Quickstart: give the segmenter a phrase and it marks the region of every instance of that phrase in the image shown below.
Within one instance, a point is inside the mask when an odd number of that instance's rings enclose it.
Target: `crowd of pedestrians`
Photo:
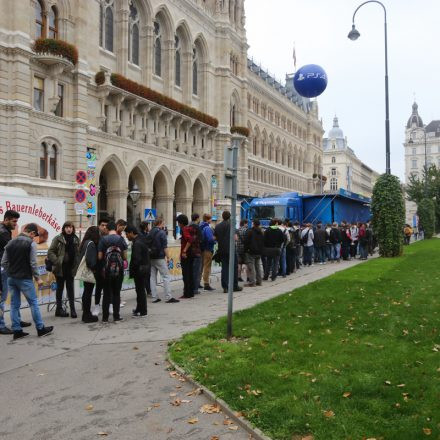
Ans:
[[[134,282],[136,294],[136,307],[132,311],[133,318],[147,317],[147,294],[151,295],[153,305],[162,301],[169,304],[192,298],[201,293],[216,290],[210,285],[212,260],[221,264],[221,286],[224,293],[228,291],[229,275],[231,219],[229,211],[223,211],[221,221],[213,228],[211,215],[193,213],[190,220],[185,214],[178,215],[176,220],[180,230],[180,263],[183,281],[183,291],[178,299],[171,292],[170,253],[164,220],[158,218],[152,223],[142,222],[137,229],[123,220],[114,221],[101,219],[98,224],[87,229],[81,242],[76,234],[74,224],[69,221],[64,223],[61,233],[53,238],[46,260],[46,267],[56,278],[56,302],[55,317],[76,319],[74,278],[83,282],[82,305],[82,322],[87,323],[97,322],[102,314],[102,322],[108,322],[111,315],[114,322],[122,321],[121,311],[121,290],[126,270]],[[272,219],[268,228],[263,230],[258,219],[249,224],[243,219],[235,232],[235,259],[232,289],[241,292],[240,281],[247,288],[261,286],[264,281],[285,277],[306,266],[355,258],[366,259],[372,254],[375,246],[373,234],[369,223],[347,224],[301,224],[285,220]],[[13,334],[15,339],[29,335],[21,328],[32,325],[20,319],[20,291],[24,294],[29,304],[39,337],[50,333],[54,327],[45,327],[41,318],[33,280],[42,285],[36,261],[36,245],[33,239],[38,235],[37,224],[28,224],[15,240],[11,234],[20,215],[14,211],[7,211],[0,226],[0,253],[2,270],[0,318],[0,334]],[[11,295],[11,312],[12,330],[5,326],[3,310],[9,291]],[[131,258],[128,264],[128,243],[131,243]],[[159,294],[159,275],[164,294]],[[65,290],[67,295],[67,302],[63,297]]]

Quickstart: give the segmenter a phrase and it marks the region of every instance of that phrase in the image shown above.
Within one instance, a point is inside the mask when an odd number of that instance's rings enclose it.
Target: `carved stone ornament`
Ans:
[[[151,157],[149,158],[148,159],[148,166],[150,169],[151,170],[153,169],[156,163],[156,158]]]
[[[128,153],[129,152],[125,151],[123,153],[123,161],[126,166],[128,166],[129,158]]]
[[[195,168],[191,166],[189,169],[189,174],[192,178],[193,177],[196,170]]]
[[[177,168],[177,167],[176,163],[172,162],[174,163],[171,163],[170,168],[171,174],[174,175]]]

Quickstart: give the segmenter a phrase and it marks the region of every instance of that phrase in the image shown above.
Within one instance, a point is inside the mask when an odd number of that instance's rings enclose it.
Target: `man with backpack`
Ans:
[[[266,263],[264,275],[264,280],[268,280],[270,274],[271,275],[271,279],[273,282],[277,278],[279,269],[279,264],[281,252],[281,248],[284,242],[285,238],[284,233],[278,228],[278,219],[272,219],[269,226],[264,233],[264,244],[266,259]]]
[[[304,266],[312,266],[312,259],[314,243],[314,235],[312,227],[310,223],[307,223],[304,229],[301,234],[301,240],[303,247],[304,254],[303,255],[303,262]]]
[[[210,279],[212,260],[214,250],[214,246],[215,242],[212,228],[210,226],[211,220],[212,218],[210,214],[203,214],[203,221],[199,226],[201,231],[202,239],[201,245],[202,257],[202,263],[203,267],[202,276],[205,291],[211,291],[216,290],[210,286]]]
[[[132,243],[131,256],[129,268],[129,273],[135,284],[136,298],[137,303],[132,315],[134,317],[147,317],[147,304],[145,286],[145,281],[146,275],[149,270],[150,263],[149,250],[146,241],[146,236],[139,234],[137,229],[133,226],[126,226],[125,232],[127,239]]]
[[[325,264],[325,256],[326,236],[326,232],[323,228],[323,227],[322,223],[318,223],[316,231],[314,233],[314,243],[315,249],[317,253],[317,259],[319,264]]]
[[[332,262],[340,262],[341,252],[341,231],[338,226],[337,222],[334,222],[330,231],[331,254],[330,258]]]
[[[248,257],[247,263],[249,278],[248,284],[245,284],[245,287],[253,287],[262,285],[262,275],[261,270],[262,266],[261,257],[264,251],[264,237],[263,232],[260,226],[260,222],[258,219],[254,219],[252,228],[247,230],[244,247]]]
[[[127,265],[127,245],[125,241],[117,232],[117,225],[112,221],[106,226],[109,232],[107,236],[103,236],[100,241],[98,247],[98,259],[103,261],[103,266],[104,290],[102,309],[102,322],[108,322],[109,314],[109,305],[113,304],[113,318],[114,322],[121,321],[120,313],[120,295],[124,274],[124,270]]]
[[[165,294],[165,299],[166,303],[176,303],[180,302],[172,296],[170,285],[170,276],[168,268],[168,263],[170,259],[168,247],[167,235],[164,230],[164,219],[159,218],[154,221],[152,230],[148,234],[146,241],[149,248],[150,254],[151,268],[150,285],[153,301],[153,303],[157,303],[161,301],[157,292],[157,275],[159,271],[162,280]]]

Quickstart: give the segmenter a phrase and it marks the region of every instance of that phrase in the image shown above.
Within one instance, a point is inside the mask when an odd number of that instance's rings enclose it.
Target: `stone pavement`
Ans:
[[[169,373],[166,358],[168,341],[178,338],[183,334],[202,327],[227,313],[227,296],[219,289],[215,292],[202,294],[191,300],[182,300],[179,304],[151,303],[149,298],[147,319],[132,319],[130,315],[135,302],[134,291],[122,293],[127,305],[122,310],[123,322],[84,324],[79,319],[57,318],[42,308],[45,325],[55,325],[54,334],[43,338],[37,338],[35,328],[31,328],[31,336],[12,343],[12,336],[0,336],[0,387],[2,401],[0,415],[0,439],[5,440],[82,440],[97,438],[124,440],[176,440],[180,439],[203,440],[247,440],[251,438],[245,431],[233,424],[222,414],[202,414],[199,410],[204,405],[210,403],[204,395],[191,394],[194,387]],[[264,282],[262,287],[244,289],[234,295],[234,310],[243,309],[361,262],[356,260],[304,268],[288,278],[279,278],[274,282]],[[172,286],[176,298],[182,290],[182,282],[173,282]],[[23,311],[23,319],[31,320],[28,309]]]

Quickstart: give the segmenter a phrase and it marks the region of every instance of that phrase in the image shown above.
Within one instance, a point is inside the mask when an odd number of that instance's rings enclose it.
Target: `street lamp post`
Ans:
[[[141,195],[141,193],[135,181],[132,188],[129,192],[129,195],[133,203],[133,221],[135,225],[136,223],[136,207]]]
[[[391,174],[390,163],[390,136],[389,113],[389,99],[388,76],[388,59],[387,36],[387,15],[385,6],[379,1],[375,0],[368,0],[357,7],[357,8],[354,12],[352,20],[352,28],[348,35],[348,38],[353,41],[357,40],[360,36],[359,31],[355,27],[355,17],[358,10],[364,5],[368,3],[376,3],[382,6],[384,13],[384,28],[385,60],[385,109],[386,113],[385,122],[386,148],[386,174]]]

